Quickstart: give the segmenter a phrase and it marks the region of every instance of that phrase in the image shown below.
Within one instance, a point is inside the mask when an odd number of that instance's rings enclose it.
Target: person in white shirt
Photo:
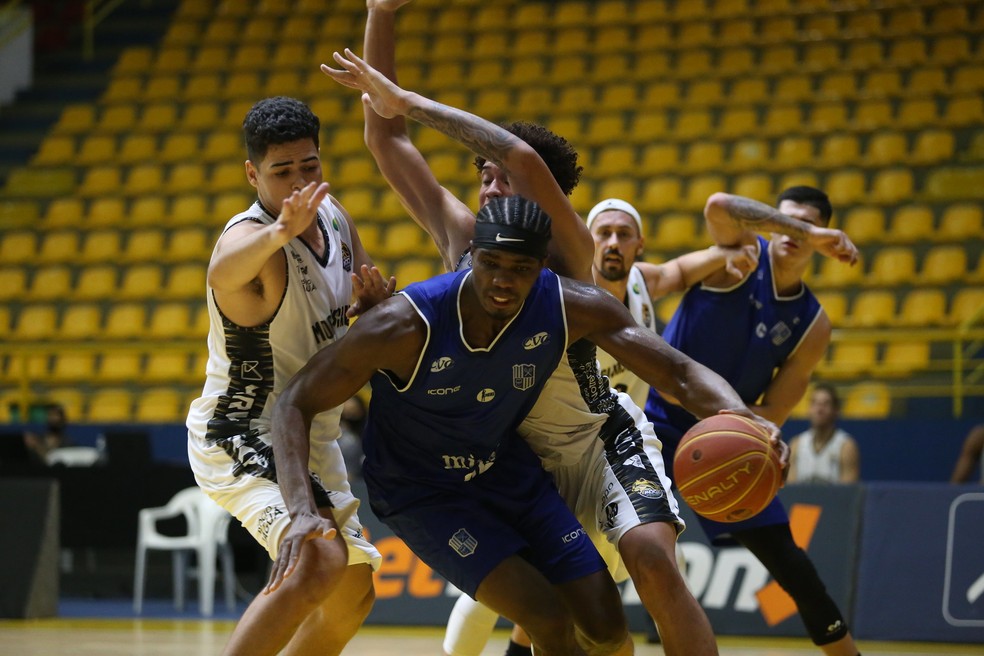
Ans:
[[[839,415],[840,400],[835,389],[827,384],[818,384],[812,392],[809,408],[810,429],[794,437],[791,442],[790,465],[787,483],[822,483],[845,484],[859,482],[860,456],[856,439],[836,426]]]

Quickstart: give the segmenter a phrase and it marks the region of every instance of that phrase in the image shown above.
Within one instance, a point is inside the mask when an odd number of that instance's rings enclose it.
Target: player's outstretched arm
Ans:
[[[642,271],[652,300],[657,300],[671,293],[684,291],[711,275],[723,270],[739,281],[757,265],[756,248],[752,245],[733,247],[723,247],[714,245],[706,249],[685,254],[659,265],[643,262],[636,262],[636,266]]]
[[[400,88],[347,48],[343,54],[335,53],[335,60],[343,69],[333,69],[323,65],[321,70],[340,83],[363,91],[363,101],[384,117],[404,116],[441,132],[500,167],[507,175],[513,192],[536,201],[553,220],[553,237],[550,250],[551,268],[581,280],[590,281],[590,269],[594,246],[590,233],[557,183],[545,162],[531,146],[501,127],[466,111],[447,106],[415,93]]]
[[[755,243],[755,231],[782,233],[808,242],[821,254],[852,264],[856,263],[858,256],[857,248],[843,231],[816,226],[784,214],[769,205],[744,197],[723,193],[714,193],[708,200],[705,206],[704,214],[709,231],[716,244],[723,246],[732,246]]]

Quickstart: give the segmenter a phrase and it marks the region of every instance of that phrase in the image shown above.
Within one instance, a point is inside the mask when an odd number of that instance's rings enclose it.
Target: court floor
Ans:
[[[0,620],[0,656],[50,656],[54,654],[70,654],[74,656],[211,656],[219,654],[234,622],[226,620],[132,620],[79,618],[75,619]],[[436,628],[384,627],[366,627],[362,629],[344,653],[362,656],[440,656],[442,631]],[[805,640],[786,639],[719,637],[721,656],[797,656],[821,653]],[[861,642],[862,654],[886,656],[942,656],[958,654],[981,654],[981,645],[948,645],[932,643],[895,643]],[[502,656],[508,637],[506,630],[498,630],[482,656]],[[636,653],[640,656],[660,656],[665,652],[657,645],[647,644],[643,635],[636,635]]]

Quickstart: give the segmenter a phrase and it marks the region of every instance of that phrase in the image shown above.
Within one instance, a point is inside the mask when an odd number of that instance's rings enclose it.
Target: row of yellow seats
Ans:
[[[38,219],[34,225],[45,231],[65,229],[77,229],[87,232],[103,228],[113,228],[113,233],[107,232],[100,242],[120,242],[120,230],[167,227],[171,229],[206,226],[213,230],[221,226],[234,215],[247,209],[255,200],[255,194],[244,191],[220,192],[215,193],[185,192],[170,197],[160,195],[160,190],[131,199],[116,194],[116,189],[104,195],[87,199],[76,196],[63,196],[47,199],[20,201],[20,210]]]
[[[160,300],[98,303],[94,302],[52,303],[23,305],[18,311],[7,304],[0,308],[0,327],[9,341],[56,341],[77,342],[91,340],[121,340],[144,339],[160,340],[177,339],[204,339],[208,331],[208,317],[202,288],[197,298],[179,302]]]
[[[192,401],[200,395],[200,387],[165,385],[135,390],[131,386],[95,387],[81,391],[77,386],[65,387],[41,387],[33,394],[38,398],[42,398],[47,402],[56,402],[64,407],[67,415],[73,423],[125,423],[134,422],[157,423],[180,423],[184,421]],[[3,408],[0,412],[0,421],[11,421],[9,405],[19,403],[22,397],[18,391],[10,390],[0,393]]]
[[[984,258],[978,256],[976,266],[972,267],[968,251],[972,251],[972,246],[950,245],[930,247],[922,257],[918,257],[915,249],[909,246],[892,246],[881,247],[868,257],[868,261],[852,267],[845,266],[835,261],[820,260],[819,265],[809,282],[818,288],[833,287],[916,285],[921,286],[932,286],[954,284],[977,284],[984,281]]]
[[[73,351],[69,349],[55,354],[39,354],[7,357],[4,369],[0,372],[0,384],[14,386],[26,376],[30,381],[48,384],[63,384],[73,382],[101,385],[139,382],[143,384],[154,384],[166,382],[177,384],[201,384],[204,380],[207,355],[203,340],[200,348],[192,350],[176,350],[137,352],[114,349],[110,345],[105,351]]]
[[[942,327],[956,327],[969,320],[984,307],[984,290],[979,287],[962,287],[950,293],[940,288],[918,288],[905,293],[890,288],[858,291],[851,295],[846,292],[828,289],[817,292],[817,297],[836,328]]]
[[[0,269],[1,299],[5,301],[23,300],[40,301],[55,301],[67,298],[78,300],[193,299],[203,298],[205,293],[206,264],[199,262],[169,265],[146,263],[118,266],[110,264],[95,264],[76,268],[62,264],[39,267],[29,272],[29,267],[5,266]]]
[[[76,226],[41,232],[33,230],[9,230],[0,234],[0,259],[5,267],[16,264],[27,264],[33,267],[60,264],[76,265],[114,263],[128,264],[146,262],[166,263],[170,264],[189,261],[208,261],[215,237],[215,229],[203,227],[172,228],[168,227],[144,228],[123,231],[115,229],[102,229],[84,230]]]
[[[930,343],[925,341],[894,341],[883,344],[872,342],[859,342],[839,343],[832,345],[826,358],[819,363],[816,372],[818,377],[829,379],[856,379],[864,375],[871,375],[878,378],[896,378],[947,371],[951,366],[948,360],[933,361]]]
[[[893,413],[893,395],[890,385],[881,381],[872,381],[868,375],[866,382],[855,382],[851,384],[846,384],[842,381],[838,381],[838,387],[842,398],[841,417],[849,419],[880,419],[890,417]],[[793,419],[807,419],[811,395],[809,390],[793,410],[790,416]]]
[[[72,165],[77,166],[89,166],[97,164],[114,163],[131,165],[151,161],[169,164],[192,161],[202,163],[227,162],[242,162],[246,157],[241,130],[217,129],[200,134],[195,132],[144,133],[133,127],[133,131],[105,134],[49,134],[42,142],[37,153],[31,159],[32,164],[42,166]]]

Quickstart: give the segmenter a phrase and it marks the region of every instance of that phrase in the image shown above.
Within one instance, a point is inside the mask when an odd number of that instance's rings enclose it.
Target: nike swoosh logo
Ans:
[[[522,242],[525,240],[521,238],[514,238],[502,237],[501,233],[497,233],[496,238],[496,242]]]

